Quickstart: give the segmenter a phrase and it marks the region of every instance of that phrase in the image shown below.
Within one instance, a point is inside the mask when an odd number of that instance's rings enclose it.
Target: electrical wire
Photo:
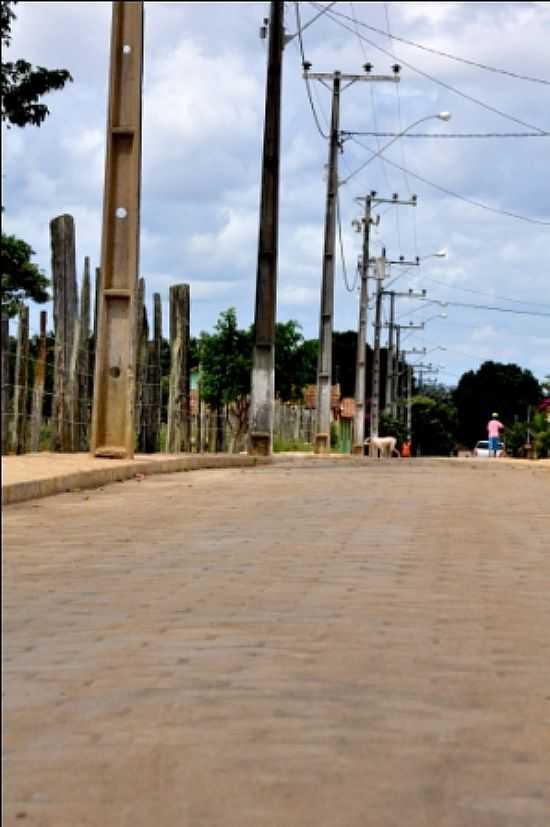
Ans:
[[[324,133],[320,124],[318,116],[314,104],[309,83],[309,79],[306,74],[305,81],[306,89],[309,102],[313,117],[318,131],[322,138],[328,139],[329,135]],[[299,6],[299,2],[294,2],[297,26],[297,32],[302,63],[303,68],[306,63],[301,28],[301,23]]]
[[[452,289],[484,296],[488,296],[494,299],[507,301],[516,304],[531,305],[539,307],[544,307],[550,309],[550,305],[538,302],[525,301],[493,294],[486,291],[482,291],[450,284],[444,282],[430,277],[420,276],[420,280],[432,282],[448,289]]]
[[[545,221],[529,217],[492,207],[461,195],[445,188],[407,169],[408,174],[412,177],[450,196],[490,212],[503,215],[530,223],[546,226],[550,226],[550,221]],[[375,151],[364,145],[354,137],[350,139],[374,156]],[[386,159],[387,163],[400,169],[400,165],[393,161]]]
[[[356,271],[354,284],[350,287],[347,275],[347,270],[343,245],[339,194],[337,192],[336,199],[336,213],[338,228],[339,245],[342,268],[343,279],[346,290],[351,293],[355,291],[358,280],[358,274]]]
[[[479,309],[512,314],[542,317],[546,317],[550,318],[550,313],[523,310],[486,305],[480,305],[457,302],[449,301],[445,301],[444,304],[450,306],[458,307]]]
[[[474,61],[423,45],[375,27],[362,22],[359,24],[367,29],[376,33],[433,54],[435,54],[459,62],[463,63],[488,71],[508,76],[517,79],[546,85],[550,85],[550,81],[543,79],[527,75],[523,75],[511,71],[490,66],[480,62]],[[334,15],[350,20],[344,13],[334,11]],[[310,5],[316,6],[315,2]]]
[[[432,138],[470,139],[489,138],[518,138],[537,137],[546,138],[550,137],[550,132],[534,132],[498,133],[422,133],[406,132],[402,133],[369,131],[354,131],[342,130],[342,135],[370,136],[378,138],[383,137]]]
[[[403,177],[406,189],[409,196],[411,195],[411,189],[406,170],[407,165],[405,153],[404,144],[400,142],[401,157],[403,168]],[[398,83],[394,85],[397,103],[398,123],[399,134],[403,133],[403,128],[401,108],[400,84]],[[391,37],[390,28],[388,3],[384,1],[384,9],[387,31],[389,36]],[[391,44],[391,50],[394,60],[396,59],[394,53],[393,44]]]
[[[375,130],[378,130],[375,96],[375,84],[369,83],[372,113]],[[381,153],[379,156],[382,170],[388,190],[392,190],[389,179],[384,157]],[[368,58],[364,44],[356,27],[356,33],[360,47],[366,62]],[[357,22],[355,19],[355,14],[353,2],[350,2],[350,5],[355,25],[357,26]],[[376,140],[378,151],[382,148],[378,137]]]
[[[525,310],[521,310],[513,308],[505,308],[489,305],[474,304],[427,298],[423,301],[427,303],[437,303],[446,306],[469,308],[493,311],[518,315],[524,315],[536,317],[546,317],[550,318],[550,313]]]
[[[357,34],[376,50],[380,51],[420,75],[431,80],[439,85],[480,106],[485,109],[530,129],[534,129],[541,133],[546,134],[548,131],[506,113],[482,101],[423,71],[414,66],[401,58],[399,58],[390,52],[364,36]],[[328,11],[327,16],[347,31],[352,31],[349,26],[338,19],[336,12]],[[311,3],[312,6],[319,8],[317,3]]]

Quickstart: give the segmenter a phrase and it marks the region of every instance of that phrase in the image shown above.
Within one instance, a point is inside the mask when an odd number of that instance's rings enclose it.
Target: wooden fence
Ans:
[[[62,215],[49,222],[52,253],[53,331],[48,334],[47,311],[40,312],[40,333],[29,337],[29,309],[23,305],[18,316],[16,337],[9,337],[9,320],[2,316],[2,454],[43,451],[84,452],[89,449],[91,413],[93,395],[98,286],[102,275],[97,267],[95,271],[95,288],[92,293],[90,259],[84,258],[81,279],[77,278],[74,219],[69,215]],[[140,279],[138,287],[137,340],[137,362],[135,392],[136,453],[246,451],[249,399],[216,411],[209,409],[190,385],[191,368],[189,354],[190,298],[188,285],[174,285],[170,290],[170,363],[168,371],[161,371],[162,333],[162,307],[160,294],[154,293],[152,313],[147,308],[145,279]],[[274,450],[295,450],[313,445],[316,411],[305,405],[289,405],[276,400],[274,412]]]

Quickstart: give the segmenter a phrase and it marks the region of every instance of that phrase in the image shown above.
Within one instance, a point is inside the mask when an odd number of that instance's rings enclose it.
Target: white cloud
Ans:
[[[267,44],[258,38],[258,27],[268,12],[268,3],[147,3],[146,8],[141,263],[149,294],[158,289],[166,306],[169,284],[184,281],[192,285],[192,330],[210,329],[221,311],[234,304],[243,326],[253,321]],[[9,130],[3,148],[4,228],[25,238],[36,250],[38,263],[49,273],[49,220],[66,211],[75,216],[79,267],[85,254],[99,264],[106,101],[111,3],[26,2],[18,4],[11,57],[23,56],[41,65],[70,68],[76,82],[46,98],[52,115],[40,129]],[[363,210],[353,199],[375,189],[380,195],[418,193],[418,207],[378,208],[382,223],[371,232],[371,253],[378,256],[383,243],[390,257],[424,255],[449,247],[447,260],[430,259],[398,278],[397,289],[425,288],[432,299],[550,311],[547,257],[550,229],[486,211],[439,191],[377,159],[340,191],[343,234],[348,273],[353,275],[361,242],[349,225]],[[299,51],[295,40],[284,51],[279,249],[278,318],[297,318],[307,338],[317,336],[326,187],[322,174],[328,151],[314,124],[301,75]],[[547,191],[548,139],[402,139],[387,152],[389,158],[448,190],[497,208],[548,220]],[[410,3],[388,4],[392,32],[475,61],[546,78],[550,7],[544,3]],[[430,120],[420,127],[427,132],[508,132],[524,128],[403,67],[398,101],[394,85],[357,83],[341,94],[341,128],[396,132],[425,115],[447,108],[454,114],[449,125]],[[449,349],[442,360],[458,375],[485,358],[508,359],[543,375],[548,372],[548,317],[522,316],[449,306],[447,323],[435,321],[426,335]],[[394,42],[395,53],[417,68],[528,123],[549,127],[550,96],[547,87],[489,72]],[[357,72],[368,57],[378,72],[387,72],[393,60],[334,23],[327,14],[304,33],[305,52],[317,71]],[[335,323],[339,329],[356,329],[357,296],[344,290],[337,250],[335,293]],[[368,154],[349,140],[339,158],[341,179],[358,167]],[[355,3],[357,18],[385,30],[384,3]],[[313,83],[314,102],[325,129],[330,108],[329,90]],[[388,39],[360,29],[370,40],[391,51]],[[291,5],[287,4],[286,30],[296,31]],[[413,309],[403,299],[397,313],[406,314]],[[376,149],[376,137],[366,135],[361,141]],[[520,305],[497,298],[503,296],[534,304]],[[417,333],[409,342],[419,345],[425,334]],[[333,8],[349,14],[345,3]],[[303,21],[315,13],[304,8]]]

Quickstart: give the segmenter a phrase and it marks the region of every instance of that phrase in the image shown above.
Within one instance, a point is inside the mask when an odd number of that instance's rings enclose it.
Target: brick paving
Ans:
[[[357,462],[300,459],[276,466],[161,475],[7,507],[3,516],[4,823],[62,827],[149,827],[156,825],[199,827],[547,827],[550,804],[550,473],[544,468],[468,461]]]

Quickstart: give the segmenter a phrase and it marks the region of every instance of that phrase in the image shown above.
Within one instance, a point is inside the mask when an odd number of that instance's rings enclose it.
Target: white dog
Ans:
[[[371,446],[378,451],[378,458],[383,457],[391,458],[392,455],[400,456],[400,454],[396,447],[397,441],[395,437],[388,436],[386,437],[368,437],[363,444]]]

